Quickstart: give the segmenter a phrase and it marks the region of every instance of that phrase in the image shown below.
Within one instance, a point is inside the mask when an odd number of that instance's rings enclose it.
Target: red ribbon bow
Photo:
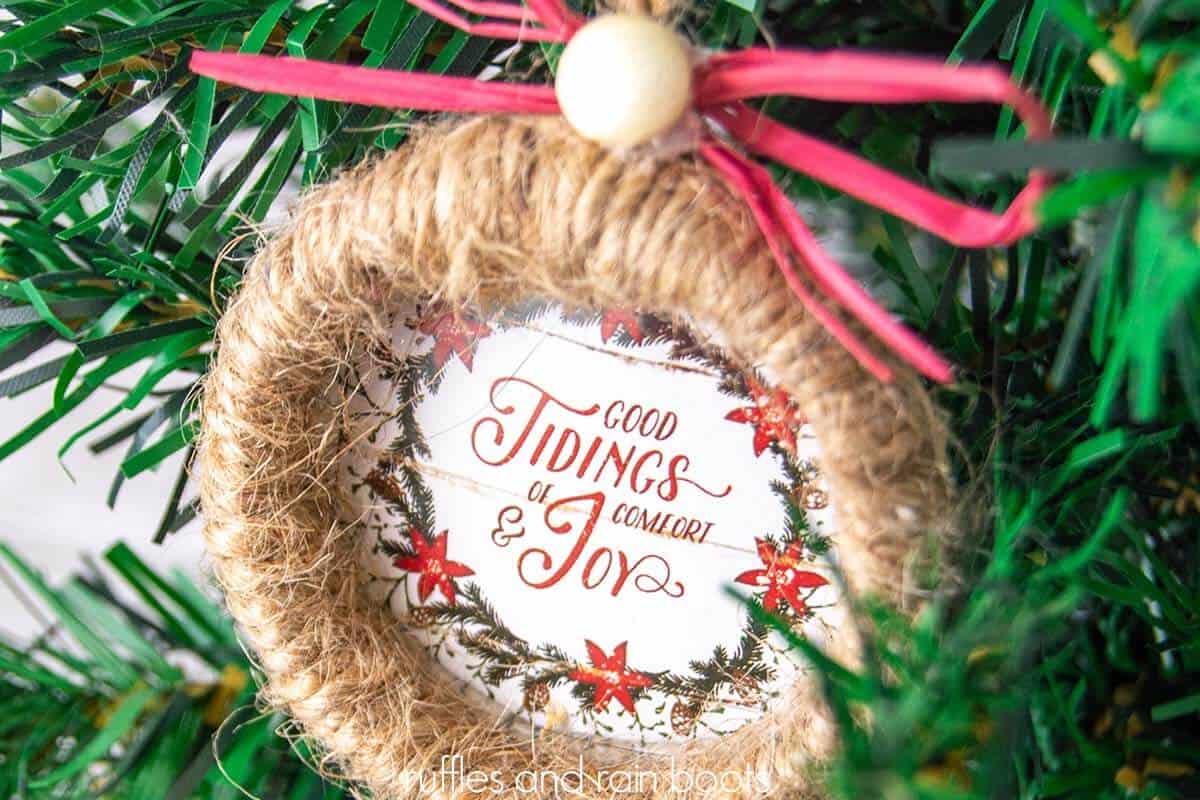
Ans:
[[[1034,210],[1048,183],[1048,176],[1035,171],[1005,213],[997,214],[950,200],[841,149],[775,122],[742,102],[751,97],[778,95],[847,102],[904,103],[929,102],[989,102],[1011,106],[1023,121],[1029,138],[1047,138],[1053,133],[1050,118],[1037,99],[1014,84],[1005,72],[993,66],[954,66],[916,58],[834,51],[821,53],[750,48],[738,52],[712,54],[697,67],[694,83],[694,111],[713,124],[697,151],[747,203],[785,279],[802,304],[866,368],[884,382],[892,380],[893,370],[800,280],[794,261],[802,264],[815,288],[858,318],[867,329],[923,374],[944,384],[953,380],[950,366],[932,348],[883,309],[828,254],[765,169],[717,137],[719,130],[749,152],[764,156],[892,214],[961,247],[1005,246],[1037,228]],[[558,114],[559,108],[553,86],[515,84],[332,64],[290,58],[200,51],[191,56],[193,72],[249,89],[384,107],[450,112]],[[467,12],[505,21],[472,22],[434,0],[408,0],[413,5],[468,34],[516,40],[566,42],[587,21],[559,0],[526,0],[528,8],[501,0],[447,0]]]

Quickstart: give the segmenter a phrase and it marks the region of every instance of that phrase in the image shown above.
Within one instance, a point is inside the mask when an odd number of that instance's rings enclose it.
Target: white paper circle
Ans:
[[[345,476],[361,509],[364,562],[375,594],[448,670],[504,710],[537,724],[645,747],[732,732],[778,703],[803,667],[778,635],[755,623],[731,589],[784,616],[798,633],[822,644],[843,619],[828,563],[833,516],[819,471],[819,449],[799,409],[760,377],[742,374],[691,329],[656,317],[624,311],[572,312],[541,303],[482,319],[437,308],[417,308],[402,321],[391,344],[373,357],[384,368],[365,386],[355,411],[373,428],[367,442],[346,465]]]

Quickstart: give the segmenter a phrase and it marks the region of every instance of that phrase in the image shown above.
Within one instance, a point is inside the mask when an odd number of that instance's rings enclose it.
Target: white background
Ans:
[[[144,473],[125,483],[114,511],[105,506],[106,496],[128,443],[124,443],[97,457],[86,446],[102,432],[80,441],[64,460],[74,477],[69,476],[57,458],[57,451],[73,432],[99,416],[122,398],[120,391],[101,389],[72,413],[0,465],[0,539],[53,580],[61,581],[80,568],[84,553],[97,558],[118,539],[125,542],[154,567],[178,566],[195,575],[202,575],[202,544],[198,525],[194,522],[156,547],[151,541],[177,474],[182,454],[167,460],[155,473]],[[0,400],[0,442],[7,439],[52,406],[53,381],[15,398]],[[41,627],[5,581],[0,581],[0,635],[23,640]],[[67,351],[66,346],[48,346],[28,363],[12,367],[5,375],[21,371]],[[129,385],[139,373],[135,370],[116,377],[113,384]],[[108,431],[134,416],[131,412],[109,424]]]

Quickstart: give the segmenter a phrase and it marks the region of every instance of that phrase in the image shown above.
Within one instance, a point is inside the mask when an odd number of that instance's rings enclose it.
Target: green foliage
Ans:
[[[475,71],[495,45],[444,31],[432,19],[401,3],[355,0],[302,9],[285,0],[251,3],[103,3],[78,3],[6,2],[2,7],[14,18],[0,21],[0,99],[4,153],[0,160],[0,368],[0,399],[54,382],[53,406],[0,445],[0,460],[39,437],[123,369],[141,370],[130,392],[99,418],[87,422],[64,441],[62,453],[110,420],[125,423],[93,445],[96,450],[129,443],[109,500],[115,500],[121,482],[189,446],[196,432],[193,405],[182,402],[208,365],[212,327],[254,244],[247,227],[260,225],[285,187],[321,181],[339,166],[359,161],[372,149],[391,148],[402,138],[405,114],[235,91],[186,72],[186,57],[192,48],[235,47],[243,52],[274,52],[321,59],[351,58],[370,65],[462,74]],[[188,505],[175,498],[157,538],[192,518]],[[74,346],[70,355],[23,367],[56,338]],[[212,158],[222,143],[244,139],[242,151],[218,174]],[[177,386],[164,394],[155,390],[170,376]]]
[[[175,800],[256,796],[336,799],[344,792],[323,780],[305,764],[306,750],[281,739],[276,731],[285,722],[277,716],[259,714],[253,707],[255,684],[231,624],[219,608],[181,574],[165,576],[151,571],[126,545],[116,545],[105,554],[106,572],[93,564],[61,588],[52,587],[4,544],[0,544],[0,568],[12,577],[7,581],[33,614],[45,608],[47,629],[25,648],[0,640],[0,795],[16,798],[168,798]],[[134,594],[137,603],[120,599]]]
[[[1059,139],[1026,144],[1010,112],[975,106],[876,107],[774,100],[772,114],[963,199],[985,205],[1008,203],[1028,168],[1048,169],[1062,178],[1039,210],[1045,230],[1002,252],[967,252],[948,246],[795,175],[783,175],[790,193],[851,208],[860,247],[876,260],[875,288],[959,366],[959,383],[939,394],[962,447],[961,478],[980,488],[965,595],[934,598],[916,620],[867,604],[864,625],[870,634],[865,667],[853,672],[814,653],[847,741],[830,774],[841,798],[1199,797],[1200,558],[1198,554],[1200,378],[1200,202],[1200,5],[1193,0],[714,0],[695,7],[683,24],[703,45],[738,48],[770,35],[779,45],[915,51],[959,61],[1000,60],[1054,109]],[[52,407],[0,447],[3,459],[44,433],[122,370],[140,369],[127,394],[106,413],[62,432],[62,452],[89,436],[92,449],[128,448],[110,502],[124,480],[189,447],[195,429],[187,392],[208,366],[211,329],[254,246],[252,233],[278,198],[401,141],[410,114],[240,92],[185,73],[188,49],[221,47],[461,74],[475,73],[506,46],[454,33],[399,1],[339,0],[306,8],[286,0],[151,2],[147,0],[6,0],[0,27],[0,397],[53,383]],[[126,612],[80,587],[63,593],[61,630],[79,638],[86,660],[42,640],[31,651],[3,650],[3,741],[5,764],[25,765],[0,779],[94,787],[73,764],[130,744],[155,715],[179,714],[152,736],[115,796],[171,796],[133,789],[138,781],[210,780],[211,765],[176,771],[211,729],[196,721],[194,697],[172,711],[180,680],[154,654],[176,646],[204,654],[226,626],[207,605],[206,625],[182,610],[155,622],[161,634],[136,621],[104,631],[70,619]],[[501,63],[513,77],[543,80],[557,49],[526,47]],[[181,472],[157,536],[176,530],[195,514]],[[257,747],[277,754],[265,724],[233,737],[246,769],[261,766]],[[231,164],[219,170],[212,154],[229,142],[242,142]],[[162,584],[137,579],[155,616]],[[65,357],[38,358],[53,340],[73,345]]]

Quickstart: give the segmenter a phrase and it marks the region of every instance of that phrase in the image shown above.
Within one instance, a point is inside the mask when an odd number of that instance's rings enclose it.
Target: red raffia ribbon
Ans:
[[[1048,176],[1036,171],[1006,211],[999,214],[953,201],[841,149],[780,124],[741,102],[752,97],[783,95],[820,100],[863,103],[984,102],[1007,105],[1022,119],[1030,139],[1052,136],[1051,119],[1037,99],[1017,86],[1003,70],[990,66],[952,66],[919,58],[836,51],[822,53],[751,48],[708,56],[696,69],[693,110],[711,124],[696,150],[748,206],[791,290],[803,305],[867,370],[886,383],[894,378],[893,370],[801,279],[795,264],[803,266],[814,288],[855,316],[869,331],[925,376],[942,383],[953,381],[952,367],[918,336],[893,318],[828,254],[766,170],[726,142],[730,140],[749,152],[775,161],[907,221],[961,247],[1007,246],[1038,228],[1035,209],[1048,184]],[[559,114],[553,86],[516,84],[324,63],[293,58],[197,51],[190,57],[193,72],[248,89],[382,107],[445,112]],[[506,21],[474,22],[433,0],[408,0],[412,5],[451,25],[475,35],[524,41],[566,42],[587,21],[558,0],[526,0],[527,7],[502,0],[451,0],[464,12]]]

